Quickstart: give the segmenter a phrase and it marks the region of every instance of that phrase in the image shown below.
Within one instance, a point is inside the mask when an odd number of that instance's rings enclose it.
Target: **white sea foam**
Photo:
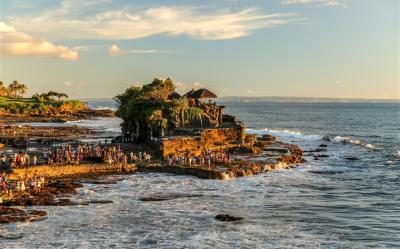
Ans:
[[[387,160],[387,162],[386,160],[384,164],[387,165],[393,165],[394,163],[395,162],[391,160]]]
[[[284,137],[301,139],[308,140],[319,140],[323,137],[319,135],[305,134],[301,132],[297,131],[287,130],[289,129],[279,130],[266,128],[264,129],[246,129],[246,132],[250,134],[260,135],[264,135],[268,134],[280,137]]]
[[[87,120],[69,121],[65,123],[68,125],[75,125],[83,127],[94,128],[92,129],[116,133],[120,133],[121,131],[120,124],[122,120],[118,118],[99,118],[91,120]]]
[[[377,149],[375,145],[369,143],[365,143],[359,140],[348,137],[340,136],[335,136],[331,141],[336,143],[351,144],[356,145],[369,149]]]
[[[395,156],[400,158],[400,149],[398,149],[392,154]]]
[[[100,105],[98,106],[92,105],[94,106],[90,105],[88,106],[92,108],[92,109],[99,110],[106,110],[117,111],[118,108],[115,107],[103,106]]]

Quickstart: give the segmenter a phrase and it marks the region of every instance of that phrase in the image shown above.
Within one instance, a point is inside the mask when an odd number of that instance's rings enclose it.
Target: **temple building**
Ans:
[[[187,98],[189,107],[193,108],[197,108],[201,110],[201,117],[195,122],[192,121],[187,124],[182,124],[172,129],[168,135],[159,138],[162,148],[163,156],[167,156],[170,154],[180,154],[191,153],[198,154],[205,150],[214,149],[228,149],[230,146],[235,147],[244,142],[245,136],[245,130],[242,122],[237,121],[235,117],[224,113],[224,106],[217,105],[213,99],[217,98],[217,95],[207,89],[202,88],[197,90],[192,90],[183,95],[182,98]],[[168,97],[177,99],[179,94],[173,93]]]

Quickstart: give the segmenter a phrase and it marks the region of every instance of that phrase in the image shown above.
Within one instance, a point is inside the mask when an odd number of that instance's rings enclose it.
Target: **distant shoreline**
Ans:
[[[289,102],[298,103],[389,103],[400,104],[400,99],[375,99],[353,98],[336,98],[314,97],[307,97],[275,96],[260,96],[256,97],[246,96],[228,96],[224,97],[220,97],[216,98],[216,101],[222,103],[231,102],[246,103],[251,102],[249,103],[264,102],[278,102],[286,103],[284,102],[291,103]],[[105,100],[112,100],[112,98],[100,97],[102,98],[77,98],[82,101]]]

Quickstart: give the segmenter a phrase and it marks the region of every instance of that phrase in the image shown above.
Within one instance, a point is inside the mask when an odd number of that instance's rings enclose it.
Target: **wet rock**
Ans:
[[[329,135],[325,135],[322,139],[323,141],[330,142],[331,141],[331,137]]]
[[[322,158],[326,158],[331,156],[324,154],[317,154],[319,155],[315,155],[315,157]]]
[[[314,153],[325,152],[328,150],[324,149],[318,148],[317,149],[311,150],[306,150],[303,152],[308,153]]]
[[[11,240],[15,240],[23,238],[23,235],[21,234],[0,234],[0,238],[5,239]]]
[[[114,180],[96,180],[89,179],[82,181],[83,183],[96,184],[115,184],[119,183],[117,181],[113,179]]]
[[[289,151],[289,149],[288,148],[280,147],[268,147],[263,150],[265,151],[275,152],[284,153],[288,153]]]
[[[30,222],[42,220],[44,219],[47,213],[45,211],[35,210],[30,210],[26,211],[22,209],[11,207],[0,207],[0,223],[24,222],[28,221]]]
[[[239,221],[243,220],[243,217],[237,217],[226,214],[219,214],[215,216],[215,219],[220,221],[227,222]]]
[[[89,200],[89,202],[87,203],[92,204],[110,204],[114,202],[111,200]]]
[[[310,170],[312,171],[308,171],[309,173],[318,174],[327,175],[342,174],[345,172],[341,171],[328,171],[330,170],[322,171],[314,171]]]
[[[267,135],[263,135],[260,139],[259,137],[259,140],[264,141],[276,141],[276,137],[268,134],[265,134]]]
[[[141,201],[149,202],[158,201],[163,201],[175,199],[176,198],[164,196],[157,196],[159,197],[154,196],[152,197],[142,197],[138,199]]]
[[[170,195],[157,195],[145,197],[140,197],[139,200],[142,201],[150,202],[157,201],[164,201],[181,198],[185,198],[200,197],[204,195],[198,194],[192,194],[194,195],[186,194],[172,194]]]
[[[39,192],[35,192],[28,190],[24,192],[16,192],[13,197],[13,198],[9,200],[10,205],[19,206],[55,206],[76,205],[68,199],[56,199],[56,197],[67,195],[73,195],[77,193],[76,188],[84,186],[80,183],[77,183],[70,180],[60,180],[58,181],[49,181],[47,185]]]

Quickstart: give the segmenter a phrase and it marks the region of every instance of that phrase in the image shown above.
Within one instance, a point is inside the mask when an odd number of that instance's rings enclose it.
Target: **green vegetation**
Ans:
[[[202,109],[195,107],[190,107],[187,98],[169,98],[174,92],[176,87],[171,79],[161,79],[155,78],[152,82],[141,87],[134,86],[128,89],[123,93],[114,98],[119,104],[119,108],[116,114],[124,120],[122,126],[124,137],[137,142],[142,142],[150,140],[154,137],[163,136],[165,132],[177,127],[184,127],[196,123],[202,123],[202,118],[204,114]]]
[[[25,93],[27,89],[27,86],[24,84],[17,82],[19,81],[14,80],[13,82],[6,87],[2,81],[0,81],[0,97],[3,96],[18,98],[18,97],[22,97]]]
[[[86,107],[81,101],[75,100],[62,100],[63,98],[68,99],[68,94],[51,91],[47,93],[33,95],[32,98],[23,98],[23,94],[27,91],[27,86],[16,81],[13,81],[10,85],[6,87],[3,82],[0,81],[0,114],[15,114],[38,115],[67,114],[78,112],[86,108]]]

